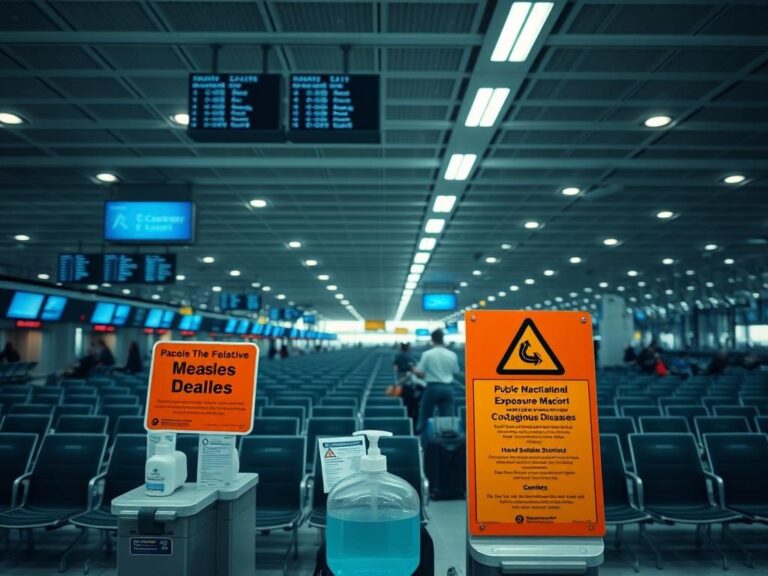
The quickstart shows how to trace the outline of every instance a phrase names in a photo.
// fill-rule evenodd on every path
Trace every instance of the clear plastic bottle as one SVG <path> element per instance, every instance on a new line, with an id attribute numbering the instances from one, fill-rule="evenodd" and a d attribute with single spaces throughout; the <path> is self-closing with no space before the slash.
<path id="1" fill-rule="evenodd" d="M 412 576 L 420 562 L 420 506 L 418 494 L 408 482 L 387 472 L 386 457 L 382 455 L 378 447 L 379 437 L 393 435 L 389 432 L 375 431 L 359 431 L 354 435 L 367 435 L 370 445 L 368 453 L 360 458 L 360 471 L 340 481 L 330 492 L 327 504 L 327 521 L 326 544 L 327 563 L 335 576 Z"/>

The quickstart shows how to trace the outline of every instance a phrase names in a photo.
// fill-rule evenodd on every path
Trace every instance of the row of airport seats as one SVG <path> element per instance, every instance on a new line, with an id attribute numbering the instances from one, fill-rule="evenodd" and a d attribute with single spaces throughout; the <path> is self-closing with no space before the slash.
<path id="1" fill-rule="evenodd" d="M 0 363 L 0 387 L 7 384 L 26 383 L 31 379 L 31 371 L 37 366 L 37 362 L 12 362 L 10 363 Z"/>

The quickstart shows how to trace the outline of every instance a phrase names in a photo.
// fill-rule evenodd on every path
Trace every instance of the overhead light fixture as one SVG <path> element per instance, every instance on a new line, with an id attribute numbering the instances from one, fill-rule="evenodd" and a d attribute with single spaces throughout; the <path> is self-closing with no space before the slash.
<path id="1" fill-rule="evenodd" d="M 431 234 L 437 234 L 441 233 L 444 227 L 445 223 L 445 219 L 430 218 L 432 219 L 428 219 L 425 225 L 425 232 Z"/>
<path id="2" fill-rule="evenodd" d="M 100 182 L 105 183 L 114 183 L 118 181 L 118 177 L 115 174 L 107 172 L 103 172 L 98 174 L 94 177 Z"/>
<path id="3" fill-rule="evenodd" d="M 644 287 L 646 286 L 646 282 L 644 281 L 638 281 L 637 284 L 640 287 Z"/>
<path id="4" fill-rule="evenodd" d="M 497 258 L 492 256 L 489 256 L 485 258 L 485 262 L 488 264 L 494 264 L 498 263 L 498 259 Z"/>
<path id="5" fill-rule="evenodd" d="M 507 296 L 507 293 L 504 291 L 499 291 L 497 294 L 499 295 L 497 296 L 502 298 Z"/>
<path id="6" fill-rule="evenodd" d="M 418 249 L 424 251 L 429 251 L 434 249 L 436 245 L 437 239 L 429 237 L 421 238 Z"/>
<path id="7" fill-rule="evenodd" d="M 417 252 L 414 256 L 413 262 L 417 264 L 425 264 L 429 261 L 430 257 L 430 253 L 428 252 Z"/>
<path id="8" fill-rule="evenodd" d="M 284 300 L 286 299 L 286 295 L 284 294 L 278 294 L 274 297 L 278 300 Z"/>
<path id="9" fill-rule="evenodd" d="M 258 198 L 249 201 L 249 205 L 254 208 L 263 208 L 267 207 L 268 204 L 266 200 Z"/>
<path id="10" fill-rule="evenodd" d="M 98 290 L 99 286 L 96 284 L 88 284 L 87 287 L 88 290 Z"/>
<path id="11" fill-rule="evenodd" d="M 703 248 L 707 251 L 713 251 L 718 249 L 718 245 L 716 244 L 706 244 Z"/>
<path id="12" fill-rule="evenodd" d="M 656 116 L 652 116 L 648 118 L 644 121 L 644 126 L 651 128 L 660 128 L 669 125 L 672 121 L 671 117 L 664 115 L 658 115 Z"/>
<path id="13" fill-rule="evenodd" d="M 730 258 L 725 258 L 723 262 L 727 265 L 731 265 L 735 263 L 734 259 Z"/>
<path id="14" fill-rule="evenodd" d="M 7 112 L 0 112 L 0 123 L 10 125 L 16 125 L 24 123 L 24 119 L 15 114 Z"/>
<path id="15" fill-rule="evenodd" d="M 667 210 L 662 210 L 656 213 L 656 217 L 659 219 L 670 219 L 674 217 L 675 213 L 671 211 Z"/>
<path id="16" fill-rule="evenodd" d="M 39 273 L 38 275 L 37 273 L 37 278 L 41 280 L 48 280 L 50 279 L 50 275 L 45 273 Z"/>
<path id="17" fill-rule="evenodd" d="M 31 238 L 29 235 L 25 234 L 18 234 L 14 236 L 14 239 L 19 242 L 26 242 L 30 240 Z"/>
<path id="18" fill-rule="evenodd" d="M 569 297 L 574 298 L 578 297 L 579 294 L 576 292 L 570 292 L 569 295 Z"/>
<path id="19" fill-rule="evenodd" d="M 235 270 L 229 270 L 229 275 L 233 277 L 239 277 L 241 274 L 240 270 L 233 269 Z"/>
<path id="20" fill-rule="evenodd" d="M 574 256 L 569 258 L 569 262 L 572 264 L 578 264 L 582 263 L 582 258 L 578 256 Z"/>
<path id="21" fill-rule="evenodd" d="M 422 279 L 421 278 L 421 274 L 407 274 L 409 275 L 405 277 L 406 282 L 417 282 Z"/>
<path id="22" fill-rule="evenodd" d="M 511 285 L 510 284 L 509 289 L 511 292 L 515 292 L 519 290 L 519 286 L 515 285 Z"/>
<path id="23" fill-rule="evenodd" d="M 490 302 L 495 302 L 496 298 L 494 295 L 490 295 L 488 296 L 487 297 L 487 301 Z"/>
<path id="24" fill-rule="evenodd" d="M 482 275 L 482 271 L 478 270 L 473 270 L 472 273 L 472 275 L 477 277 Z"/>
<path id="25" fill-rule="evenodd" d="M 705 283 L 705 286 L 708 288 L 712 288 L 714 287 L 714 283 L 710 281 L 709 281 Z"/>
<path id="26" fill-rule="evenodd" d="M 457 153 L 452 155 L 447 166 L 444 177 L 445 180 L 454 181 L 462 181 L 467 179 L 472 169 L 477 158 L 477 154 L 461 154 Z"/>
<path id="27" fill-rule="evenodd" d="M 201 260 L 202 262 L 207 264 L 211 264 L 215 262 L 215 258 L 212 256 L 204 256 Z"/>
<path id="28" fill-rule="evenodd" d="M 500 247 L 501 249 L 507 251 L 505 250 L 510 250 L 512 247 L 512 245 L 508 243 L 504 243 L 500 245 Z"/>
<path id="29" fill-rule="evenodd" d="M 261 288 L 263 292 L 269 292 L 273 289 L 270 286 L 266 285 Z"/>
<path id="30" fill-rule="evenodd" d="M 627 271 L 627 276 L 631 277 L 635 277 L 638 276 L 638 272 L 635 270 L 631 270 Z"/>
<path id="31" fill-rule="evenodd" d="M 528 221 L 524 223 L 524 227 L 527 229 L 536 229 L 540 227 L 540 223 L 537 221 Z"/>
<path id="32" fill-rule="evenodd" d="M 550 277 L 555 275 L 555 271 L 550 269 L 548 269 L 543 271 L 544 276 Z"/>
<path id="33" fill-rule="evenodd" d="M 185 113 L 178 113 L 170 115 L 170 118 L 175 124 L 183 126 L 188 126 L 190 121 L 189 114 Z"/>
<path id="34" fill-rule="evenodd" d="M 310 267 L 314 267 L 318 265 L 318 264 L 317 260 L 312 259 L 308 259 L 304 261 L 305 266 Z"/>
<path id="35" fill-rule="evenodd" d="M 513 2 L 510 9 L 490 59 L 494 62 L 522 62 L 526 60 L 548 17 L 553 7 L 553 2 Z"/>
<path id="36" fill-rule="evenodd" d="M 580 194 L 581 193 L 581 189 L 577 187 L 566 187 L 561 190 L 561 194 L 567 196 L 576 196 Z"/>
<path id="37" fill-rule="evenodd" d="M 327 274 L 319 274 L 317 277 L 318 280 L 322 281 L 326 281 L 330 279 L 330 276 Z"/>
<path id="38" fill-rule="evenodd" d="M 437 213 L 450 213 L 453 209 L 457 199 L 457 196 L 453 195 L 438 195 L 435 199 L 432 210 Z"/>
<path id="39" fill-rule="evenodd" d="M 616 246 L 619 244 L 619 240 L 615 238 L 607 238 L 603 240 L 603 244 L 610 247 L 612 246 Z"/>
<path id="40" fill-rule="evenodd" d="M 418 284 L 417 282 L 406 282 L 405 285 L 405 289 L 408 290 L 414 290 L 417 288 Z"/>
<path id="41" fill-rule="evenodd" d="M 412 264 L 410 268 L 410 273 L 422 274 L 423 273 L 425 269 L 425 265 L 421 264 Z"/>
<path id="42" fill-rule="evenodd" d="M 671 289 L 666 289 L 665 292 L 666 295 L 670 296 L 674 294 L 674 291 Z"/>
<path id="43" fill-rule="evenodd" d="M 181 274 L 179 274 L 175 276 L 177 281 L 182 281 L 186 280 L 186 276 Z"/>
<path id="44" fill-rule="evenodd" d="M 331 284 L 326 286 L 326 289 L 330 291 L 335 291 L 339 288 L 335 285 Z"/>
<path id="45" fill-rule="evenodd" d="M 616 290 L 620 292 L 624 292 L 625 291 L 625 287 L 623 286 L 618 286 L 617 285 Z"/>
<path id="46" fill-rule="evenodd" d="M 131 289 L 127 288 L 125 288 L 121 290 L 124 295 L 130 295 L 132 293 Z"/>
<path id="47" fill-rule="evenodd" d="M 344 300 L 345 297 L 344 294 L 340 293 L 338 293 L 333 296 L 338 300 Z"/>
<path id="48" fill-rule="evenodd" d="M 158 294 L 152 294 L 151 297 L 152 300 L 160 300 L 161 296 Z"/>
<path id="49" fill-rule="evenodd" d="M 292 241 L 288 242 L 288 247 L 292 249 L 297 249 L 302 247 L 302 243 L 299 241 Z"/>
<path id="50" fill-rule="evenodd" d="M 691 276 L 695 275 L 695 271 L 691 269 L 687 270 L 686 269 L 685 273 L 687 276 Z"/>
<path id="51" fill-rule="evenodd" d="M 524 283 L 527 285 L 533 285 L 535 284 L 535 280 L 531 278 L 528 278 L 524 280 Z"/>
<path id="52" fill-rule="evenodd" d="M 214 286 L 210 289 L 214 292 L 220 292 L 222 291 L 222 287 L 217 285 L 215 286 Z"/>
<path id="53" fill-rule="evenodd" d="M 667 265 L 673 265 L 675 262 L 675 260 L 671 258 L 665 258 L 662 260 L 662 264 Z"/>
<path id="54" fill-rule="evenodd" d="M 252 282 L 251 285 L 251 287 L 255 288 L 259 288 L 261 287 L 261 283 L 257 282 Z"/>
<path id="55" fill-rule="evenodd" d="M 465 281 L 461 281 L 459 285 L 460 287 L 464 288 L 468 286 L 468 283 Z"/>
<path id="56" fill-rule="evenodd" d="M 478 89 L 464 125 L 470 127 L 489 127 L 493 126 L 510 92 L 510 88 L 491 88 L 486 87 Z"/>
<path id="57" fill-rule="evenodd" d="M 341 304 L 346 306 L 350 304 L 349 300 L 345 299 L 340 301 Z"/>
<path id="58" fill-rule="evenodd" d="M 607 282 L 603 281 L 599 283 L 598 286 L 603 289 L 608 288 L 609 284 Z"/>
<path id="59" fill-rule="evenodd" d="M 724 183 L 734 185 L 743 183 L 747 178 L 743 175 L 739 174 L 727 175 L 723 180 Z"/>

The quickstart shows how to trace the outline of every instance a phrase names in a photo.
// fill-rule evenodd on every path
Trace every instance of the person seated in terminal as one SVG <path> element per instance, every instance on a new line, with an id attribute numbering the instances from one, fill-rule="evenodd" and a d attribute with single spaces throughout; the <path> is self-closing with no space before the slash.
<path id="1" fill-rule="evenodd" d="M 652 374 L 655 372 L 656 364 L 656 351 L 654 342 L 651 342 L 648 346 L 641 351 L 637 361 L 641 371 L 648 374 Z"/>
<path id="2" fill-rule="evenodd" d="M 91 370 L 92 369 L 99 364 L 99 357 L 95 345 L 91 343 L 86 354 L 82 357 L 72 366 L 64 370 L 62 376 L 65 378 L 86 378 Z"/>
<path id="3" fill-rule="evenodd" d="M 669 364 L 669 370 L 671 374 L 681 377 L 686 378 L 692 375 L 693 371 L 692 365 L 686 353 L 682 351 L 682 353 L 672 358 Z"/>
<path id="4" fill-rule="evenodd" d="M 624 351 L 623 362 L 626 364 L 635 364 L 637 361 L 637 355 L 634 348 L 630 343 Z"/>
<path id="5" fill-rule="evenodd" d="M 279 354 L 281 359 L 284 359 L 289 357 L 290 356 L 290 352 L 288 346 L 287 341 L 283 341 L 280 348 Z"/>
<path id="6" fill-rule="evenodd" d="M 711 375 L 722 375 L 725 371 L 729 364 L 727 355 L 725 351 L 719 351 L 712 359 L 709 364 L 707 368 L 706 374 Z"/>
<path id="7" fill-rule="evenodd" d="M 98 361 L 102 366 L 111 367 L 115 365 L 115 360 L 114 356 L 112 352 L 109 348 L 104 340 L 100 340 L 98 344 L 99 348 Z"/>
<path id="8" fill-rule="evenodd" d="M 139 373 L 143 370 L 143 365 L 140 352 L 139 347 L 137 342 L 132 342 L 129 347 L 128 355 L 125 367 L 122 369 L 126 372 L 132 374 Z"/>
<path id="9" fill-rule="evenodd" d="M 5 346 L 2 352 L 0 352 L 0 363 L 5 362 L 10 363 L 14 363 L 21 361 L 20 355 L 11 342 L 6 342 Z"/>

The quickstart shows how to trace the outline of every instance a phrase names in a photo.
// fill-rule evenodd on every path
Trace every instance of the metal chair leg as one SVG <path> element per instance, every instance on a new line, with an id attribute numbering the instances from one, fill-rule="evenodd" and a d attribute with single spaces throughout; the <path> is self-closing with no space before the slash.
<path id="1" fill-rule="evenodd" d="M 294 550 L 293 557 L 294 559 L 298 559 L 299 557 L 298 542 L 298 523 L 294 526 L 293 531 L 293 540 L 292 545 Z"/>
<path id="2" fill-rule="evenodd" d="M 735 535 L 732 531 L 729 523 L 723 523 L 721 529 L 722 541 L 730 540 L 739 550 L 744 556 L 744 561 L 745 565 L 754 569 L 754 565 L 751 554 L 742 543 Z"/>
<path id="3" fill-rule="evenodd" d="M 63 554 L 60 560 L 59 565 L 59 573 L 65 572 L 67 568 L 67 560 L 69 555 L 85 538 L 87 534 L 87 528 L 81 528 L 80 533 L 77 537 L 68 547 Z"/>
<path id="4" fill-rule="evenodd" d="M 711 550 L 720 556 L 722 564 L 723 570 L 729 570 L 729 565 L 728 558 L 722 549 L 712 538 L 711 524 L 707 524 L 704 531 L 704 536 L 703 543 L 708 545 Z"/>
<path id="5" fill-rule="evenodd" d="M 658 571 L 663 569 L 662 557 L 655 544 L 648 534 L 646 528 L 644 524 L 639 524 L 639 536 L 642 541 L 650 548 L 654 555 L 656 559 L 656 564 Z"/>
<path id="6" fill-rule="evenodd" d="M 630 546 L 623 538 L 623 525 L 619 524 L 617 526 L 614 540 L 616 549 L 624 552 L 631 558 L 634 571 L 639 573 L 639 560 Z"/>

